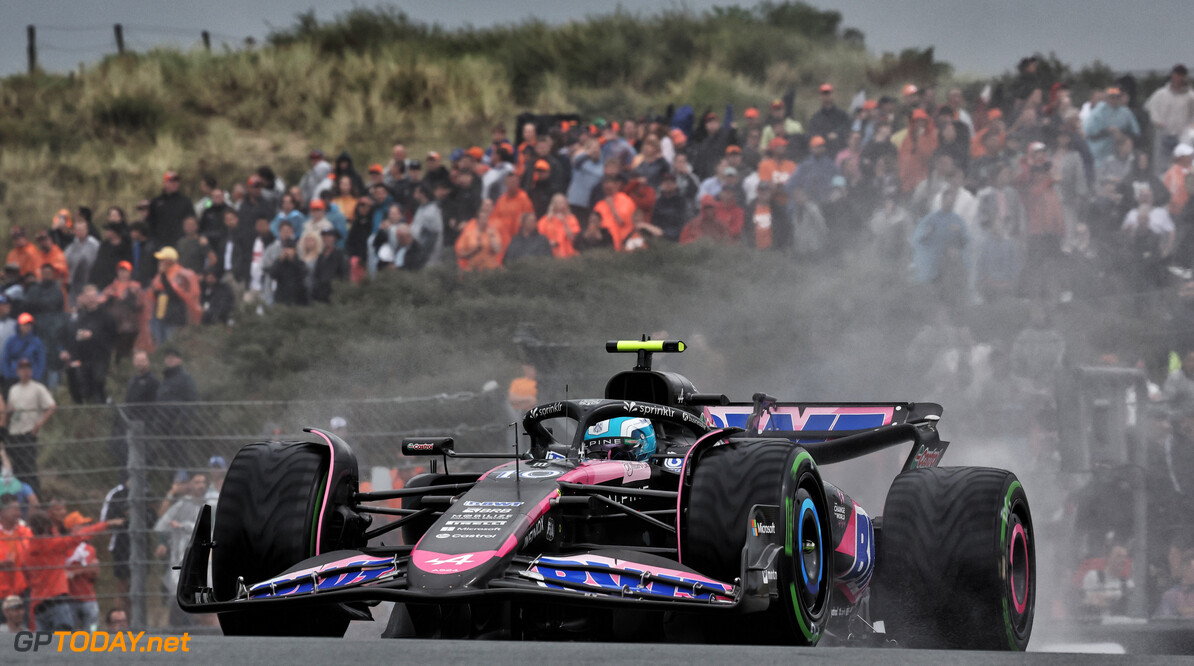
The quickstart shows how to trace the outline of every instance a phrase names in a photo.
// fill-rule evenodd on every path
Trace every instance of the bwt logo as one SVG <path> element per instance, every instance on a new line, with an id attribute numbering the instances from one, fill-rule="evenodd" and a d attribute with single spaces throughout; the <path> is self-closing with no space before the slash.
<path id="1" fill-rule="evenodd" d="M 178 636 L 151 636 L 146 639 L 144 631 L 136 633 L 130 631 L 109 633 L 102 631 L 88 632 L 84 631 L 70 632 L 41 632 L 21 631 L 14 634 L 14 649 L 18 652 L 37 652 L 41 647 L 50 646 L 50 650 L 58 652 L 70 651 L 75 652 L 189 652 L 189 633 Z"/>

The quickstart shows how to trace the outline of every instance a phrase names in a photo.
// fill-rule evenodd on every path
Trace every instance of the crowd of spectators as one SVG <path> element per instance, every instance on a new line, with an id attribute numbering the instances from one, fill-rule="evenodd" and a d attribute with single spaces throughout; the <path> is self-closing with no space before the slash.
<path id="1" fill-rule="evenodd" d="M 1165 84 L 1144 96 L 1130 76 L 1077 100 L 1065 82 L 1044 80 L 1033 58 L 1023 60 L 1009 95 L 993 96 L 989 87 L 977 96 L 908 84 L 895 97 L 845 93 L 828 81 L 817 87 L 818 111 L 799 119 L 792 89 L 763 108 L 700 112 L 685 104 L 662 115 L 579 121 L 573 117 L 528 114 L 512 135 L 505 124 L 493 125 L 488 143 L 411 157 L 401 142 L 389 148 L 387 158 L 358 171 L 352 155 L 311 150 L 303 177 L 290 186 L 267 165 L 235 178 L 204 175 L 191 184 L 173 170 L 163 174 L 160 194 L 136 204 L 132 217 L 114 205 L 97 221 L 89 208 L 57 211 L 48 227 L 13 227 L 0 293 L 0 372 L 10 413 L 7 453 L 14 476 L 37 494 L 36 436 L 54 411 L 53 391 L 65 380 L 73 403 L 106 403 L 109 366 L 132 356 L 136 370 L 126 396 L 129 403 L 188 401 L 197 397 L 177 351 L 167 353 L 166 378 L 158 385 L 145 352 L 166 344 L 186 325 L 227 325 L 275 306 L 309 306 L 388 271 L 420 271 L 441 265 L 465 273 L 495 270 L 533 256 L 565 261 L 581 252 L 633 252 L 646 247 L 701 242 L 744 245 L 815 266 L 865 252 L 894 281 L 917 285 L 941 307 L 909 347 L 909 362 L 924 368 L 925 394 L 962 396 L 986 405 L 1003 405 L 1035 444 L 1033 455 L 1047 456 L 1050 426 L 1024 406 L 1025 396 L 1049 398 L 1068 343 L 1049 320 L 1056 305 L 1118 294 L 1151 294 L 1194 270 L 1194 179 L 1194 98 L 1184 65 L 1174 66 Z M 1127 589 L 1122 535 L 1085 549 L 1098 562 L 1078 569 L 1075 588 L 1086 591 L 1089 609 L 1117 609 Z M 981 345 L 959 320 L 969 308 L 1019 299 L 1035 303 L 1028 326 L 1008 340 Z M 177 500 L 161 508 L 159 557 L 175 560 L 207 476 L 178 478 Z M 1164 613 L 1194 616 L 1194 559 L 1177 537 Z M 30 520 L 58 556 L 96 530 Z M 1168 445 L 1163 464 L 1179 496 L 1185 473 L 1194 474 L 1194 458 Z M 1170 402 L 1180 391 L 1167 385 L 1156 392 Z M 51 581 L 36 601 L 62 587 Z M 1184 442 L 1182 427 L 1165 436 Z M 1 584 L 0 597 L 21 591 Z"/>

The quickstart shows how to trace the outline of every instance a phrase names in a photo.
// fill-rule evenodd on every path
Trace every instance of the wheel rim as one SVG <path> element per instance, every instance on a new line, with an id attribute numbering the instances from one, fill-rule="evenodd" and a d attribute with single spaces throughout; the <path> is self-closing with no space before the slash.
<path id="1" fill-rule="evenodd" d="M 1017 615 L 1023 615 L 1027 608 L 1031 566 L 1028 555 L 1028 535 L 1023 525 L 1017 518 L 1012 528 L 1011 543 L 1009 549 L 1009 578 L 1013 607 Z"/>
<path id="2" fill-rule="evenodd" d="M 822 537 L 819 518 L 815 505 L 810 497 L 804 497 L 801 504 L 798 525 L 798 545 L 801 551 L 799 559 L 803 586 L 802 593 L 808 595 L 810 604 L 814 602 L 820 590 L 823 567 L 823 560 Z M 815 539 L 808 539 L 815 535 Z"/>

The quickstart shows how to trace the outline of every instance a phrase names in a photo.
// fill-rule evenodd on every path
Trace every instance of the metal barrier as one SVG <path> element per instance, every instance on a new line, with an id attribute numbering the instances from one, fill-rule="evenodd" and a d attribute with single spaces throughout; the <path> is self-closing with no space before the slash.
<path id="1" fill-rule="evenodd" d="M 303 427 L 327 428 L 342 434 L 358 454 L 363 482 L 386 483 L 414 472 L 419 462 L 401 458 L 399 446 L 402 436 L 452 435 L 460 450 L 493 451 L 504 449 L 514 415 L 506 403 L 505 391 L 446 394 L 412 398 L 312 401 L 209 402 L 58 407 L 36 439 L 36 476 L 18 460 L 16 478 L 35 491 L 36 500 L 20 494 L 24 518 L 43 510 L 57 522 L 56 531 L 65 534 L 80 518 L 59 524 L 69 513 L 78 512 L 88 525 L 103 518 L 126 517 L 125 525 L 88 538 L 100 559 L 94 586 L 101 615 L 114 606 L 127 609 L 133 628 L 160 628 L 185 626 L 197 620 L 173 610 L 173 591 L 166 582 L 192 530 L 193 518 L 182 519 L 189 505 L 215 503 L 225 468 L 241 446 L 254 441 L 304 439 Z M 57 558 L 42 564 L 25 561 L 24 575 L 43 569 L 64 568 Z M 165 524 L 160 517 L 176 502 L 190 503 L 176 512 L 181 519 Z M 30 591 L 29 609 L 43 601 L 41 590 Z M 42 553 L 53 542 L 48 534 L 35 550 Z M 207 476 L 201 489 L 193 479 L 199 474 Z"/>

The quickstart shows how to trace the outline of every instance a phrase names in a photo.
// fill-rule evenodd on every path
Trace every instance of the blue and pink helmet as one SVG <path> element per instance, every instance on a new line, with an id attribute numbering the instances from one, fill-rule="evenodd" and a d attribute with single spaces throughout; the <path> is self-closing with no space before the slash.
<path id="1" fill-rule="evenodd" d="M 583 457 L 590 459 L 632 460 L 645 461 L 656 452 L 656 437 L 654 428 L 649 419 L 638 417 L 618 417 L 600 422 L 590 427 L 586 431 L 582 446 Z"/>

